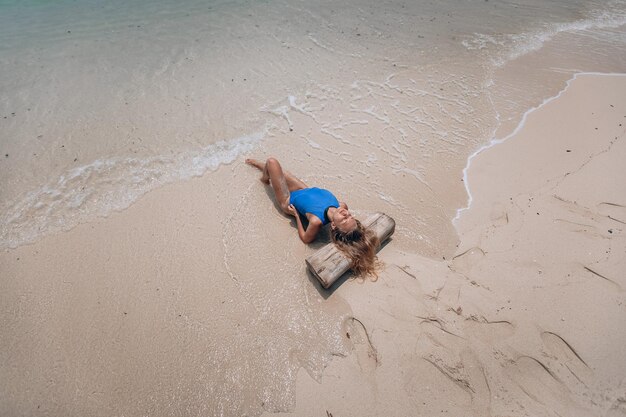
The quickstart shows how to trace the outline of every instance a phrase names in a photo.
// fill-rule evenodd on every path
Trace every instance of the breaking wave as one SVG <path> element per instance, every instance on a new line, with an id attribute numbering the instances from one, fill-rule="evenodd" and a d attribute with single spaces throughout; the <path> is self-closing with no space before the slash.
<path id="1" fill-rule="evenodd" d="M 27 194 L 18 200 L 7 204 L 0 219 L 0 248 L 12 248 L 33 242 L 41 236 L 72 228 L 97 217 L 107 217 L 111 212 L 125 209 L 147 192 L 165 184 L 200 176 L 209 171 L 214 171 L 221 165 L 233 162 L 237 157 L 254 149 L 265 136 L 264 131 L 226 141 L 221 141 L 210 145 L 198 151 L 186 152 L 172 156 L 157 156 L 145 158 L 120 158 L 98 159 L 86 165 L 69 170 L 58 178 Z"/>

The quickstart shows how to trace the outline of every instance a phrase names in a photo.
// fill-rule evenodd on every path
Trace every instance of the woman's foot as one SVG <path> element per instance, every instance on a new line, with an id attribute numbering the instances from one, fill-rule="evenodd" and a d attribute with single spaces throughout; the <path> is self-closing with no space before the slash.
<path id="1" fill-rule="evenodd" d="M 255 159 L 249 158 L 248 157 L 245 161 L 246 164 L 253 166 L 260 170 L 262 172 L 262 176 L 260 179 L 260 181 L 266 184 L 270 183 L 269 177 L 267 172 L 265 169 L 265 163 L 259 161 Z"/>

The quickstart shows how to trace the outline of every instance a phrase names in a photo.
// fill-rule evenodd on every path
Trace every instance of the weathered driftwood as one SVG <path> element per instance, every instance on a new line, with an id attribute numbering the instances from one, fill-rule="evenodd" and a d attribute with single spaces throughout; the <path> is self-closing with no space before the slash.
<path id="1" fill-rule="evenodd" d="M 308 268 L 317 278 L 323 287 L 327 289 L 346 272 L 350 269 L 350 262 L 342 252 L 331 242 L 318 250 L 312 255 L 305 259 Z M 381 244 L 393 234 L 395 230 L 395 221 L 386 214 L 378 212 L 368 217 L 362 224 L 373 231 L 379 239 Z"/>

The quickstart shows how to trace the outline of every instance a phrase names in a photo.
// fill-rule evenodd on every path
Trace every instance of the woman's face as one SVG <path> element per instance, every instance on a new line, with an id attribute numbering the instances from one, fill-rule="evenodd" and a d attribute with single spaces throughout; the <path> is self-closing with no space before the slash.
<path id="1" fill-rule="evenodd" d="M 333 225 L 343 232 L 346 233 L 353 231 L 357 226 L 356 219 L 353 218 L 352 215 L 346 208 L 340 207 L 335 212 L 333 216 L 332 221 Z"/>

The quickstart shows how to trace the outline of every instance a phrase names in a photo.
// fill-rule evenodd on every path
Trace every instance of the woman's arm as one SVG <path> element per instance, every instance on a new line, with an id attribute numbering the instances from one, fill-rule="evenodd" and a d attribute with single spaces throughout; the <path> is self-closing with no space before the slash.
<path id="1" fill-rule="evenodd" d="M 293 205 L 289 205 L 289 209 L 291 214 L 295 216 L 297 225 L 298 232 L 299 236 L 304 243 L 309 243 L 314 241 L 322 226 L 321 221 L 316 218 L 311 219 L 308 226 L 306 231 L 303 226 L 299 215 L 297 211 Z"/>

